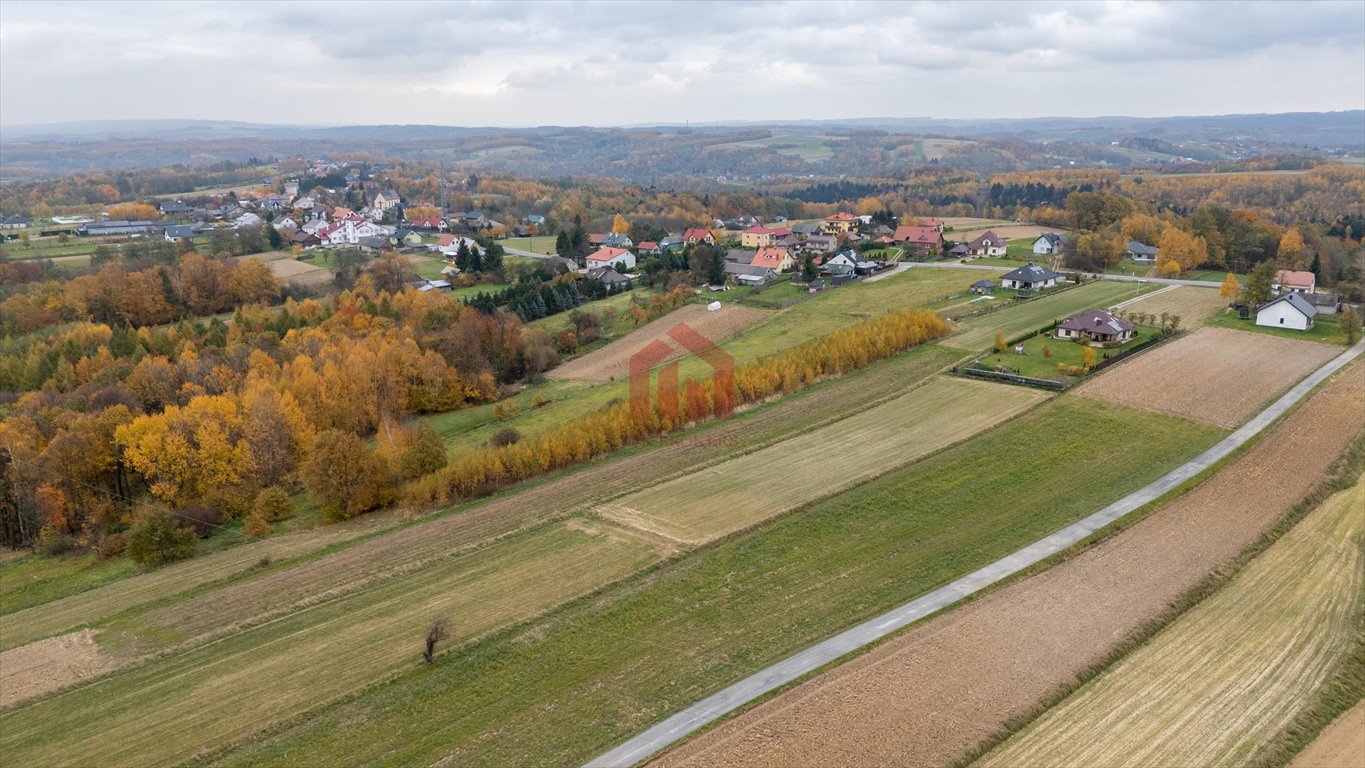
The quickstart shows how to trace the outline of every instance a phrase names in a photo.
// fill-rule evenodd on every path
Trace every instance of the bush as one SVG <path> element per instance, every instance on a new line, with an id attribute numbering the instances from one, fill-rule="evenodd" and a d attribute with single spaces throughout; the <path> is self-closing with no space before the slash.
<path id="1" fill-rule="evenodd" d="M 492 437 L 492 445 L 496 447 L 501 447 L 515 444 L 521 440 L 521 435 L 517 429 L 508 427 L 500 430 Z"/>
<path id="2" fill-rule="evenodd" d="M 124 534 L 118 533 L 108 533 L 101 537 L 97 545 L 96 550 L 98 558 L 102 560 L 112 559 L 123 554 L 127 545 L 127 538 Z"/>
<path id="3" fill-rule="evenodd" d="M 444 468 L 447 464 L 447 452 L 443 439 L 428 425 L 423 423 L 418 429 L 410 445 L 403 450 L 398 459 L 399 472 L 405 479 L 413 479 Z"/>
<path id="4" fill-rule="evenodd" d="M 252 490 L 237 486 L 219 487 L 203 499 L 206 506 L 218 511 L 220 515 L 219 523 L 224 518 L 236 520 L 243 518 L 251 512 L 254 497 Z"/>
<path id="5" fill-rule="evenodd" d="M 183 521 L 201 538 L 207 538 L 219 529 L 223 520 L 223 516 L 218 510 L 198 504 L 190 504 L 178 509 L 176 515 Z"/>
<path id="6" fill-rule="evenodd" d="M 257 496 L 253 505 L 251 514 L 256 515 L 266 522 L 273 522 L 285 519 L 293 513 L 293 503 L 288 493 L 280 487 L 270 487 L 260 492 Z"/>
<path id="7" fill-rule="evenodd" d="M 271 527 L 262 514 L 254 511 L 247 516 L 244 524 L 243 531 L 247 536 L 253 537 L 257 537 L 265 535 L 271 532 Z"/>
<path id="8" fill-rule="evenodd" d="M 153 567 L 188 558 L 193 555 L 197 542 L 195 532 L 161 509 L 146 509 L 136 520 L 127 537 L 126 554 L 140 565 Z"/>
<path id="9" fill-rule="evenodd" d="M 77 543 L 72 536 L 62 533 L 58 533 L 45 529 L 40 534 L 37 543 L 37 551 L 44 556 L 55 557 L 67 554 L 77 550 Z"/>
<path id="10" fill-rule="evenodd" d="M 545 405 L 548 401 L 540 394 L 536 394 L 532 400 L 532 408 L 539 408 Z"/>
<path id="11" fill-rule="evenodd" d="M 516 416 L 519 410 L 517 403 L 513 400 L 509 400 L 501 403 L 495 404 L 494 411 L 495 418 L 499 420 L 504 420 Z"/>

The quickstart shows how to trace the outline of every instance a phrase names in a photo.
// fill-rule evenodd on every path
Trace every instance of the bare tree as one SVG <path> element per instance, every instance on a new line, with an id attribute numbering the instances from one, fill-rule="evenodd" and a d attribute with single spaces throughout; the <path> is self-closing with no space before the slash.
<path id="1" fill-rule="evenodd" d="M 425 640 L 425 649 L 423 655 L 425 662 L 429 664 L 434 662 L 434 653 L 436 645 L 443 640 L 448 639 L 449 635 L 448 623 L 443 619 L 438 619 L 433 622 L 428 631 Z"/>

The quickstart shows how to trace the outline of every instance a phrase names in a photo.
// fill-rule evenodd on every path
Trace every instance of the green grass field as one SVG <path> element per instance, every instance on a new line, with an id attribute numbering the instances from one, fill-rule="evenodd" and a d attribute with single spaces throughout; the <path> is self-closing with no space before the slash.
<path id="1" fill-rule="evenodd" d="M 99 243 L 73 237 L 67 245 L 59 244 L 56 239 L 32 240 L 28 248 L 18 241 L 0 243 L 0 255 L 7 259 L 16 261 L 64 256 L 93 254 Z M 119 243 L 106 243 L 112 247 L 118 249 Z"/>
<path id="2" fill-rule="evenodd" d="M 1245 765 L 1304 708 L 1355 640 L 1365 599 L 1362 582 L 1362 532 L 1365 527 L 1365 483 L 1335 495 L 1254 560 L 1223 589 L 979 761 L 980 768 L 1031 765 Z"/>
<path id="3" fill-rule="evenodd" d="M 326 601 L 189 652 L 124 671 L 65 694 L 9 710 L 0 716 L 0 746 L 13 764 L 160 765 L 178 762 L 207 747 L 238 736 L 259 724 L 292 716 L 322 701 L 345 695 L 396 671 L 421 666 L 422 640 L 433 618 L 448 618 L 452 634 L 446 649 L 517 622 L 649 565 L 662 555 L 658 547 L 597 525 L 556 524 L 332 601 Z"/>
<path id="4" fill-rule="evenodd" d="M 965 331 L 940 342 L 946 345 L 967 350 L 983 350 L 992 347 L 997 331 L 1003 331 L 1007 341 L 1085 309 L 1105 309 L 1120 302 L 1164 287 L 1156 284 L 1109 281 L 1097 281 L 983 315 L 964 319 L 961 323 Z"/>
<path id="5" fill-rule="evenodd" d="M 538 254 L 555 254 L 555 250 L 557 235 L 542 235 L 528 238 L 509 238 L 500 242 L 505 247 Z"/>
<path id="6" fill-rule="evenodd" d="M 759 523 L 815 499 L 834 494 L 965 439 L 1043 401 L 1048 396 L 1037 390 L 941 377 L 887 403 L 804 435 L 622 498 L 597 510 L 610 519 L 687 543 L 702 543 Z"/>
<path id="7" fill-rule="evenodd" d="M 757 529 L 651 571 L 647 582 L 635 580 L 444 657 L 433 669 L 416 670 L 259 738 L 243 738 L 232 752 L 204 762 L 229 765 L 357 764 L 558 765 L 579 763 L 634 732 L 785 656 L 991 561 L 1149 482 L 1211 444 L 1225 432 L 1191 422 L 1064 396 L 988 433 Z"/>
<path id="8" fill-rule="evenodd" d="M 1240 321 L 1235 313 L 1229 310 L 1220 310 L 1205 318 L 1205 325 L 1265 334 L 1307 341 L 1312 341 L 1330 344 L 1345 345 L 1347 341 L 1345 333 L 1341 330 L 1337 315 L 1318 315 L 1315 319 L 1313 327 L 1305 331 L 1286 328 L 1256 325 L 1254 318 Z"/>

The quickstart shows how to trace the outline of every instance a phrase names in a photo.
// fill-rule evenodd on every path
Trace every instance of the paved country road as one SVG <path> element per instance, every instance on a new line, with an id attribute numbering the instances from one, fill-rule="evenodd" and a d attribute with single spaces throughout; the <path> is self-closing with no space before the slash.
<path id="1" fill-rule="evenodd" d="M 1313 372 L 1259 414 L 1204 453 L 1143 488 L 1066 527 L 976 571 L 772 665 L 682 710 L 585 764 L 589 768 L 623 768 L 633 766 L 749 702 L 941 610 L 1080 541 L 1194 477 L 1237 449 L 1302 400 L 1313 388 L 1365 351 L 1363 340 Z"/>

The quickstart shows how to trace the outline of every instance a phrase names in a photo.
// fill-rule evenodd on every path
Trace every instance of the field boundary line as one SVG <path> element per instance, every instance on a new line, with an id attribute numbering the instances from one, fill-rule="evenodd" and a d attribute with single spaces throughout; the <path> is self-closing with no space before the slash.
<path id="1" fill-rule="evenodd" d="M 986 566 L 793 655 L 739 681 L 673 715 L 585 763 L 585 768 L 628 768 L 754 700 L 928 616 L 932 615 L 1072 546 L 1195 477 L 1255 437 L 1324 381 L 1365 351 L 1365 339 L 1317 368 L 1273 403 L 1209 449 L 1146 486 L 1105 507 Z"/>
<path id="2" fill-rule="evenodd" d="M 1128 305 L 1147 299 L 1152 298 L 1171 291 L 1181 286 L 1173 285 L 1169 285 L 1151 293 L 1132 298 L 1110 307 L 1110 311 L 1122 308 Z"/>

